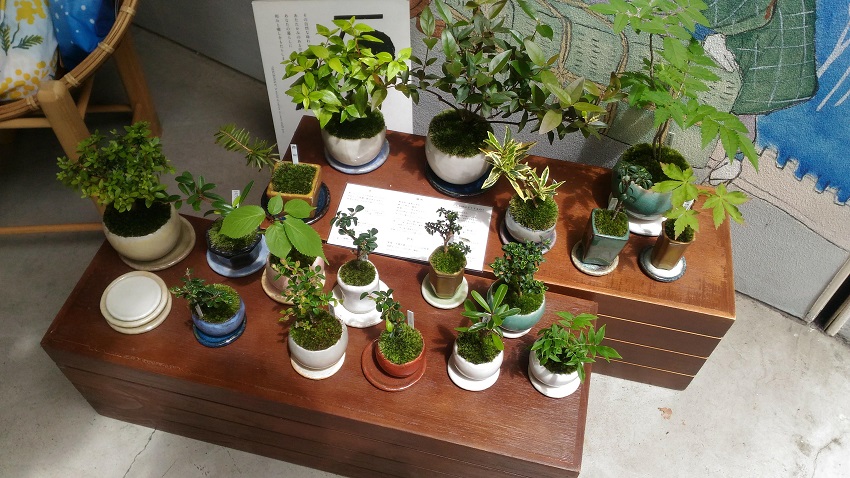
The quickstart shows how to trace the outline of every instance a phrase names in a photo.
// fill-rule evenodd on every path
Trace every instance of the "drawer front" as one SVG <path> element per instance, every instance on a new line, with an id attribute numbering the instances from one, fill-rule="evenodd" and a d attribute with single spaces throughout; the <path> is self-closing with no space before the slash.
<path id="1" fill-rule="evenodd" d="M 720 342 L 719 338 L 673 329 L 666 327 L 611 316 L 603 314 L 598 314 L 597 328 L 606 325 L 606 337 L 617 340 L 660 349 L 706 358 L 710 355 Z"/>

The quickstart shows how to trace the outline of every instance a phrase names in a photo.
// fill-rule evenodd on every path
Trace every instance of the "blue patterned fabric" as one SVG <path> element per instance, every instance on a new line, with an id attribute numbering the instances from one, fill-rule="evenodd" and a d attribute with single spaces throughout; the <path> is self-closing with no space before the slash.
<path id="1" fill-rule="evenodd" d="M 50 8 L 54 31 L 58 42 L 60 58 L 64 67 L 69 71 L 74 68 L 94 50 L 99 42 L 103 40 L 113 26 L 116 17 L 114 0 L 52 0 Z"/>

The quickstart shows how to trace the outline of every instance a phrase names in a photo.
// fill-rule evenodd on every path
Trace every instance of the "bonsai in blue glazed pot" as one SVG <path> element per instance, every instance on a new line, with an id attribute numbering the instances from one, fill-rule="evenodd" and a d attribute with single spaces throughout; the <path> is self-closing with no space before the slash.
<path id="1" fill-rule="evenodd" d="M 177 297 L 187 299 L 190 308 L 193 324 L 193 329 L 196 339 L 203 345 L 210 347 L 218 347 L 226 345 L 234 341 L 244 332 L 246 323 L 246 309 L 245 304 L 236 290 L 226 284 L 206 284 L 203 279 L 192 277 L 192 270 L 188 268 L 182 280 L 184 285 L 172 287 L 170 291 Z"/>
<path id="2" fill-rule="evenodd" d="M 527 241 L 523 243 L 510 242 L 503 246 L 504 256 L 497 259 L 490 265 L 498 281 L 493 285 L 503 284 L 507 285 L 507 292 L 504 301 L 508 306 L 519 309 L 519 313 L 511 315 L 505 318 L 501 326 L 505 337 L 514 338 L 524 335 L 540 320 L 545 309 L 545 295 L 546 287 L 544 283 L 534 278 L 539 266 L 543 261 L 543 244 Z M 492 286 L 487 296 L 492 296 Z"/>

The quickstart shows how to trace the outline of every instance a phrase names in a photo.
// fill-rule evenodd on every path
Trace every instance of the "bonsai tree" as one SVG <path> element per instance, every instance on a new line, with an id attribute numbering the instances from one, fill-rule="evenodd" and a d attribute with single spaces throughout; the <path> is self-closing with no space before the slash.
<path id="1" fill-rule="evenodd" d="M 577 372 L 581 381 L 585 380 L 584 364 L 594 362 L 597 356 L 601 357 L 606 360 L 622 358 L 618 352 L 611 347 L 600 345 L 605 335 L 605 328 L 604 324 L 598 331 L 594 327 L 592 321 L 597 318 L 594 314 L 583 313 L 576 315 L 565 311 L 555 313 L 561 319 L 547 328 L 541 330 L 531 348 L 532 353 L 535 354 L 541 365 L 551 372 L 558 374 L 566 374 Z"/>
<path id="2" fill-rule="evenodd" d="M 503 302 L 508 291 L 506 284 L 500 284 L 494 293 L 485 300 L 477 291 L 471 291 L 472 300 L 466 299 L 462 315 L 470 319 L 472 325 L 465 327 L 458 327 L 457 348 L 459 356 L 474 364 L 491 363 L 504 348 L 500 326 L 505 318 L 519 312 L 518 308 L 509 306 Z M 479 311 L 476 304 L 481 307 Z"/>
<path id="3" fill-rule="evenodd" d="M 373 35 L 374 29 L 366 24 L 356 22 L 354 17 L 348 20 L 333 20 L 336 28 L 330 29 L 322 25 L 317 25 L 317 33 L 326 39 L 320 43 L 308 46 L 305 50 L 293 53 L 282 64 L 285 68 L 284 78 L 298 77 L 286 93 L 299 108 L 308 109 L 316 115 L 322 128 L 337 136 L 342 124 L 359 119 L 370 118 L 355 131 L 349 131 L 345 137 L 365 138 L 373 136 L 383 129 L 384 123 L 379 110 L 390 88 L 398 88 L 402 85 L 401 75 L 409 70 L 406 62 L 410 57 L 411 50 L 407 48 L 400 51 L 397 57 L 385 51 L 374 53 L 370 45 L 379 44 L 383 41 Z"/>
<path id="4" fill-rule="evenodd" d="M 290 263 L 282 262 L 285 272 L 290 278 L 290 286 L 283 293 L 286 300 L 294 305 L 284 310 L 280 321 L 286 321 L 294 319 L 290 332 L 290 336 L 296 344 L 307 350 L 313 351 L 327 349 L 338 342 L 342 334 L 342 324 L 335 316 L 328 311 L 328 305 L 337 304 L 331 293 L 323 291 L 323 283 L 324 277 L 319 267 L 314 268 L 306 267 L 293 267 Z"/>
<path id="5" fill-rule="evenodd" d="M 505 302 L 519 309 L 519 313 L 528 314 L 538 309 L 543 303 L 546 287 L 543 282 L 534 278 L 539 266 L 543 261 L 542 244 L 527 241 L 523 243 L 512 242 L 503 245 L 504 256 L 497 258 L 490 265 L 498 283 L 506 287 Z"/>
<path id="6" fill-rule="evenodd" d="M 171 293 L 177 297 L 187 299 L 190 309 L 197 318 L 208 323 L 221 323 L 233 318 L 239 309 L 241 300 L 237 292 L 230 286 L 223 284 L 206 284 L 203 279 L 192 277 L 192 269 L 187 269 L 182 279 L 183 285 L 170 288 Z"/>
<path id="7" fill-rule="evenodd" d="M 399 303 L 392 298 L 393 289 L 389 289 L 385 291 L 376 291 L 361 294 L 361 299 L 368 298 L 375 301 L 376 309 L 380 312 L 385 324 L 385 330 L 381 332 L 378 342 L 378 350 L 385 358 L 394 364 L 401 365 L 411 362 L 420 355 L 424 347 L 424 341 L 420 331 L 408 325 Z"/>
<path id="8" fill-rule="evenodd" d="M 353 285 L 366 286 L 376 279 L 377 272 L 373 264 L 368 261 L 368 254 L 377 249 L 377 229 L 373 228 L 358 235 L 353 228 L 358 222 L 357 214 L 365 208 L 359 204 L 355 208 L 348 208 L 348 212 L 340 211 L 331 220 L 331 227 L 337 227 L 340 234 L 350 237 L 353 242 L 356 258 L 340 266 L 339 275 L 345 283 Z"/>
<path id="9" fill-rule="evenodd" d="M 438 234 L 444 243 L 432 253 L 429 260 L 435 270 L 447 274 L 453 274 L 464 269 L 466 262 L 466 256 L 471 250 L 470 246 L 461 241 L 453 240 L 456 234 L 460 233 L 463 227 L 458 224 L 459 213 L 441 207 L 437 210 L 438 216 L 442 218 L 432 222 L 426 222 L 425 226 L 426 232 L 430 235 Z"/>

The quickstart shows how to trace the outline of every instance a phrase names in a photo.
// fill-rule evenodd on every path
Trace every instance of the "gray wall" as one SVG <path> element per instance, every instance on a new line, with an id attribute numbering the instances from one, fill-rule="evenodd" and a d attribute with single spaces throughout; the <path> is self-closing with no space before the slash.
<path id="1" fill-rule="evenodd" d="M 829 281 L 849 256 L 846 248 L 825 239 L 812 227 L 804 225 L 783 210 L 755 198 L 742 208 L 748 224 L 745 228 L 733 224 L 733 239 L 736 288 L 744 293 L 797 317 L 803 317 Z M 263 73 L 250 0 L 226 0 L 188 1 L 144 0 L 137 17 L 138 24 L 262 81 Z M 580 135 L 575 135 L 550 146 L 544 138 L 532 152 L 537 155 L 610 167 L 626 146 L 611 139 L 585 141 Z M 440 108 L 439 104 L 423 95 L 423 102 L 414 109 L 414 133 L 423 134 L 430 119 Z M 422 54 L 421 35 L 411 22 L 414 49 L 418 48 Z M 525 134 L 525 140 L 539 138 Z M 771 164 L 763 164 L 761 168 L 770 168 Z"/>

